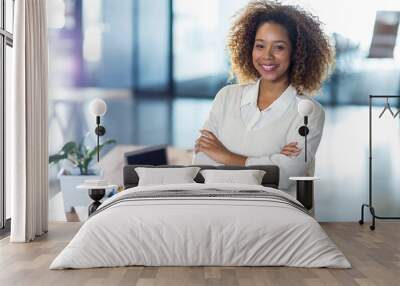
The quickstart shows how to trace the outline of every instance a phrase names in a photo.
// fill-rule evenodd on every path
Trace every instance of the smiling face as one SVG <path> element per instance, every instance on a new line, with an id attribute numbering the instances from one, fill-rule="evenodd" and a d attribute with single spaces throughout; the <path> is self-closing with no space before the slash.
<path id="1" fill-rule="evenodd" d="M 288 76 L 291 52 L 292 48 L 288 33 L 284 26 L 271 22 L 266 22 L 259 27 L 256 33 L 254 47 L 253 45 L 252 58 L 253 64 L 256 69 L 262 78 L 267 81 L 273 83 L 284 81 L 288 81 Z"/>

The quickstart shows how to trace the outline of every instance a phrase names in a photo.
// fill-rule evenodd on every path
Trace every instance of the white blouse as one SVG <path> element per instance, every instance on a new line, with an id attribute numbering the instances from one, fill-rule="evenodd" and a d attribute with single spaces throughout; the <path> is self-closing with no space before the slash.
<path id="1" fill-rule="evenodd" d="M 226 86 L 219 91 L 214 100 L 208 117 L 203 128 L 213 132 L 225 147 L 232 152 L 247 157 L 246 166 L 255 165 L 277 165 L 280 169 L 280 177 L 279 188 L 293 191 L 294 187 L 293 182 L 287 179 L 291 176 L 298 176 L 313 175 L 314 160 L 317 149 L 321 139 L 324 125 L 325 113 L 321 105 L 309 96 L 299 96 L 293 86 L 289 86 L 266 110 L 259 111 L 257 104 L 259 85 L 260 81 L 250 84 L 236 84 Z M 314 102 L 314 109 L 308 120 L 308 125 L 310 132 L 307 137 L 307 164 L 304 157 L 304 137 L 300 136 L 298 130 L 303 124 L 304 120 L 297 110 L 297 105 L 300 100 L 306 98 Z M 298 147 L 303 149 L 297 157 L 289 157 L 280 153 L 281 149 L 291 142 L 298 142 Z M 200 152 L 193 155 L 193 164 L 203 164 L 220 165 L 205 154 Z"/>
<path id="2" fill-rule="evenodd" d="M 258 107 L 257 103 L 258 99 L 258 93 L 260 81 L 257 81 L 256 85 L 253 91 L 242 94 L 241 98 L 240 109 L 242 119 L 246 126 L 248 131 L 260 129 L 261 128 L 270 122 L 280 117 L 297 94 L 295 88 L 290 85 L 270 106 L 265 109 L 261 111 Z"/>

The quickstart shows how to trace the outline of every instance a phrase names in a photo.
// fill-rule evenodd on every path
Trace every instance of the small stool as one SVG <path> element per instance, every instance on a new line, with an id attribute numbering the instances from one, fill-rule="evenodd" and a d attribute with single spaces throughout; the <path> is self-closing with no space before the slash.
<path id="1" fill-rule="evenodd" d="M 314 181 L 320 179 L 317 177 L 310 177 L 304 176 L 306 177 L 291 177 L 288 179 L 295 181 L 296 181 L 296 198 L 307 210 L 311 210 L 313 208 L 314 200 Z"/>

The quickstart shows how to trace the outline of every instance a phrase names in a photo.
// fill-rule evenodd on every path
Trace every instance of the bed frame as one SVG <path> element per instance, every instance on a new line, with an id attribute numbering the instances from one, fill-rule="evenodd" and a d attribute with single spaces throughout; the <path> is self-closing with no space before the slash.
<path id="1" fill-rule="evenodd" d="M 248 167 L 240 166 L 223 166 L 201 165 L 190 165 L 190 166 L 199 167 L 203 170 L 207 169 L 230 170 L 262 170 L 266 172 L 262 180 L 262 185 L 267 187 L 278 188 L 279 180 L 279 167 L 274 165 L 264 165 L 246 166 Z M 123 177 L 124 189 L 135 187 L 138 185 L 139 178 L 134 168 L 140 167 L 144 167 L 153 168 L 155 167 L 160 168 L 176 168 L 187 167 L 189 166 L 178 165 L 164 165 L 160 166 L 146 165 L 128 165 L 124 166 L 123 173 Z M 200 171 L 194 179 L 198 183 L 204 183 L 204 179 L 200 173 Z"/>

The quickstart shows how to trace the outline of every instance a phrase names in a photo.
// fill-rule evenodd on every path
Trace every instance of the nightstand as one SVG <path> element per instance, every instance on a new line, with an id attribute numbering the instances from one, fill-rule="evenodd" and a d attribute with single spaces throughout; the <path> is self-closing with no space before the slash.
<path id="1" fill-rule="evenodd" d="M 313 208 L 314 200 L 314 181 L 319 180 L 319 178 L 317 177 L 309 177 L 305 176 L 307 177 L 291 177 L 288 179 L 295 181 L 296 181 L 296 199 L 304 205 L 304 206 L 307 210 L 311 210 Z"/>
<path id="2" fill-rule="evenodd" d="M 106 189 L 112 188 L 116 188 L 118 187 L 117 185 L 109 184 L 102 180 L 93 180 L 89 181 L 85 181 L 84 184 L 77 186 L 78 189 L 87 189 L 89 197 L 93 200 L 93 202 L 88 208 L 88 213 L 89 217 L 93 212 L 95 212 L 97 209 L 101 204 L 100 200 L 103 198 L 106 192 Z"/>

